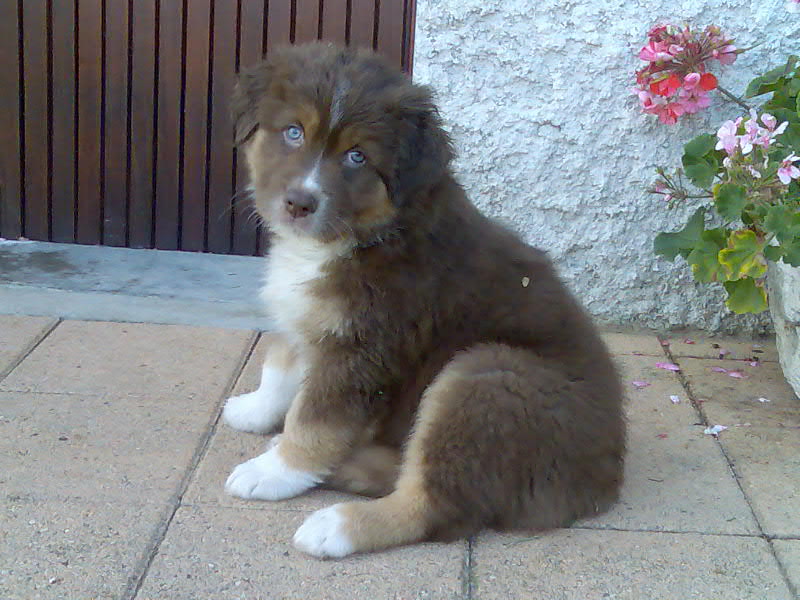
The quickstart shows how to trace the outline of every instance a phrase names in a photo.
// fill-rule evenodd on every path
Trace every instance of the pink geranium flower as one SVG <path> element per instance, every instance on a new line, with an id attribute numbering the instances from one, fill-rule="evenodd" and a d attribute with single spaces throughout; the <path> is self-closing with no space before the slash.
<path id="1" fill-rule="evenodd" d="M 722 48 L 713 50 L 712 53 L 712 57 L 724 65 L 729 65 L 734 63 L 738 56 L 736 47 L 732 45 L 727 45 Z"/>
<path id="2" fill-rule="evenodd" d="M 735 151 L 739 143 L 738 128 L 742 120 L 741 117 L 734 121 L 729 120 L 724 122 L 717 132 L 718 141 L 715 147 L 716 150 L 720 150 L 724 149 L 728 155 L 732 155 Z"/>
<path id="3" fill-rule="evenodd" d="M 673 55 L 669 53 L 667 44 L 660 42 L 651 40 L 646 46 L 642 47 L 639 53 L 639 58 L 646 61 L 650 62 L 669 61 L 673 60 Z"/>
<path id="4" fill-rule="evenodd" d="M 779 179 L 784 185 L 788 185 L 792 179 L 796 179 L 800 178 L 800 168 L 792 164 L 800 159 L 800 158 L 793 153 L 792 153 L 782 161 L 777 173 Z"/>

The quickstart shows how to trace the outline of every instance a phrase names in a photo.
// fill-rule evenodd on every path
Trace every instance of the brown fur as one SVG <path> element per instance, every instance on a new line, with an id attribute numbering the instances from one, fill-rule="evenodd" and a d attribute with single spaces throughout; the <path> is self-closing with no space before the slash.
<path id="1" fill-rule="evenodd" d="M 347 533 L 358 551 L 431 538 L 445 538 L 473 533 L 484 527 L 541 529 L 560 526 L 607 509 L 616 498 L 621 484 L 625 437 L 621 388 L 608 353 L 589 319 L 559 280 L 546 254 L 523 243 L 518 236 L 486 218 L 470 203 L 450 172 L 451 147 L 427 89 L 413 84 L 373 54 L 318 45 L 276 50 L 260 65 L 242 74 L 233 102 L 238 141 L 246 150 L 258 212 L 275 232 L 275 246 L 305 239 L 342 248 L 301 291 L 311 307 L 289 332 L 308 366 L 306 378 L 288 413 L 279 452 L 289 466 L 321 474 L 333 487 L 375 495 L 392 491 L 384 499 L 343 505 Z M 319 209 L 302 220 L 287 217 L 283 200 L 316 164 L 318 168 Z M 306 132 L 302 148 L 287 147 L 284 131 L 296 123 Z M 346 162 L 353 147 L 365 153 L 366 163 L 356 168 Z M 396 485 L 397 455 L 404 452 Z"/>

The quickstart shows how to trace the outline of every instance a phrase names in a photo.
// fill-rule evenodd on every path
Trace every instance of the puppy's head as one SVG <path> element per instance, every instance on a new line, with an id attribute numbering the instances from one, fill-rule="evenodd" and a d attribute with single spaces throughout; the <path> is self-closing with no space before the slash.
<path id="1" fill-rule="evenodd" d="M 244 148 L 258 212 L 272 229 L 281 234 L 310 237 L 321 242 L 343 241 L 355 244 L 370 244 L 395 227 L 404 212 L 420 210 L 415 204 L 427 201 L 426 192 L 446 175 L 452 155 L 450 141 L 441 128 L 440 119 L 427 88 L 411 84 L 407 77 L 373 53 L 321 44 L 277 48 L 260 64 L 240 75 L 233 97 L 236 144 Z"/>

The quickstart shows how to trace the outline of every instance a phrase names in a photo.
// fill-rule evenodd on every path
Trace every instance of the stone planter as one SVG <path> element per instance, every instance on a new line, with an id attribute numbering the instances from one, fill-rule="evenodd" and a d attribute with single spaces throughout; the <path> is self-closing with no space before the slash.
<path id="1" fill-rule="evenodd" d="M 770 263 L 768 275 L 769 297 L 769 307 L 773 320 L 776 333 L 776 341 L 781 365 L 786 379 L 797 395 L 800 396 L 800 268 L 792 267 L 782 262 L 777 263 Z"/>

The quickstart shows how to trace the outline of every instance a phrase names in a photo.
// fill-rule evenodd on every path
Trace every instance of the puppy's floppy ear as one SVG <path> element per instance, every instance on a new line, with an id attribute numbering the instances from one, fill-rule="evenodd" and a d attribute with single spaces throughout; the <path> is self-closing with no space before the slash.
<path id="1" fill-rule="evenodd" d="M 415 86 L 418 97 L 408 104 L 402 112 L 402 120 L 400 146 L 397 153 L 397 164 L 393 188 L 396 203 L 403 203 L 412 195 L 424 192 L 437 184 L 448 171 L 448 166 L 454 155 L 452 144 L 448 135 L 442 128 L 442 123 L 438 110 L 431 100 L 430 93 L 426 88 Z"/>
<path id="2" fill-rule="evenodd" d="M 240 73 L 232 95 L 231 108 L 234 124 L 234 145 L 239 146 L 247 141 L 254 133 L 260 124 L 258 114 L 259 102 L 267 90 L 271 76 L 271 67 L 265 60 L 255 66 L 245 70 Z"/>

